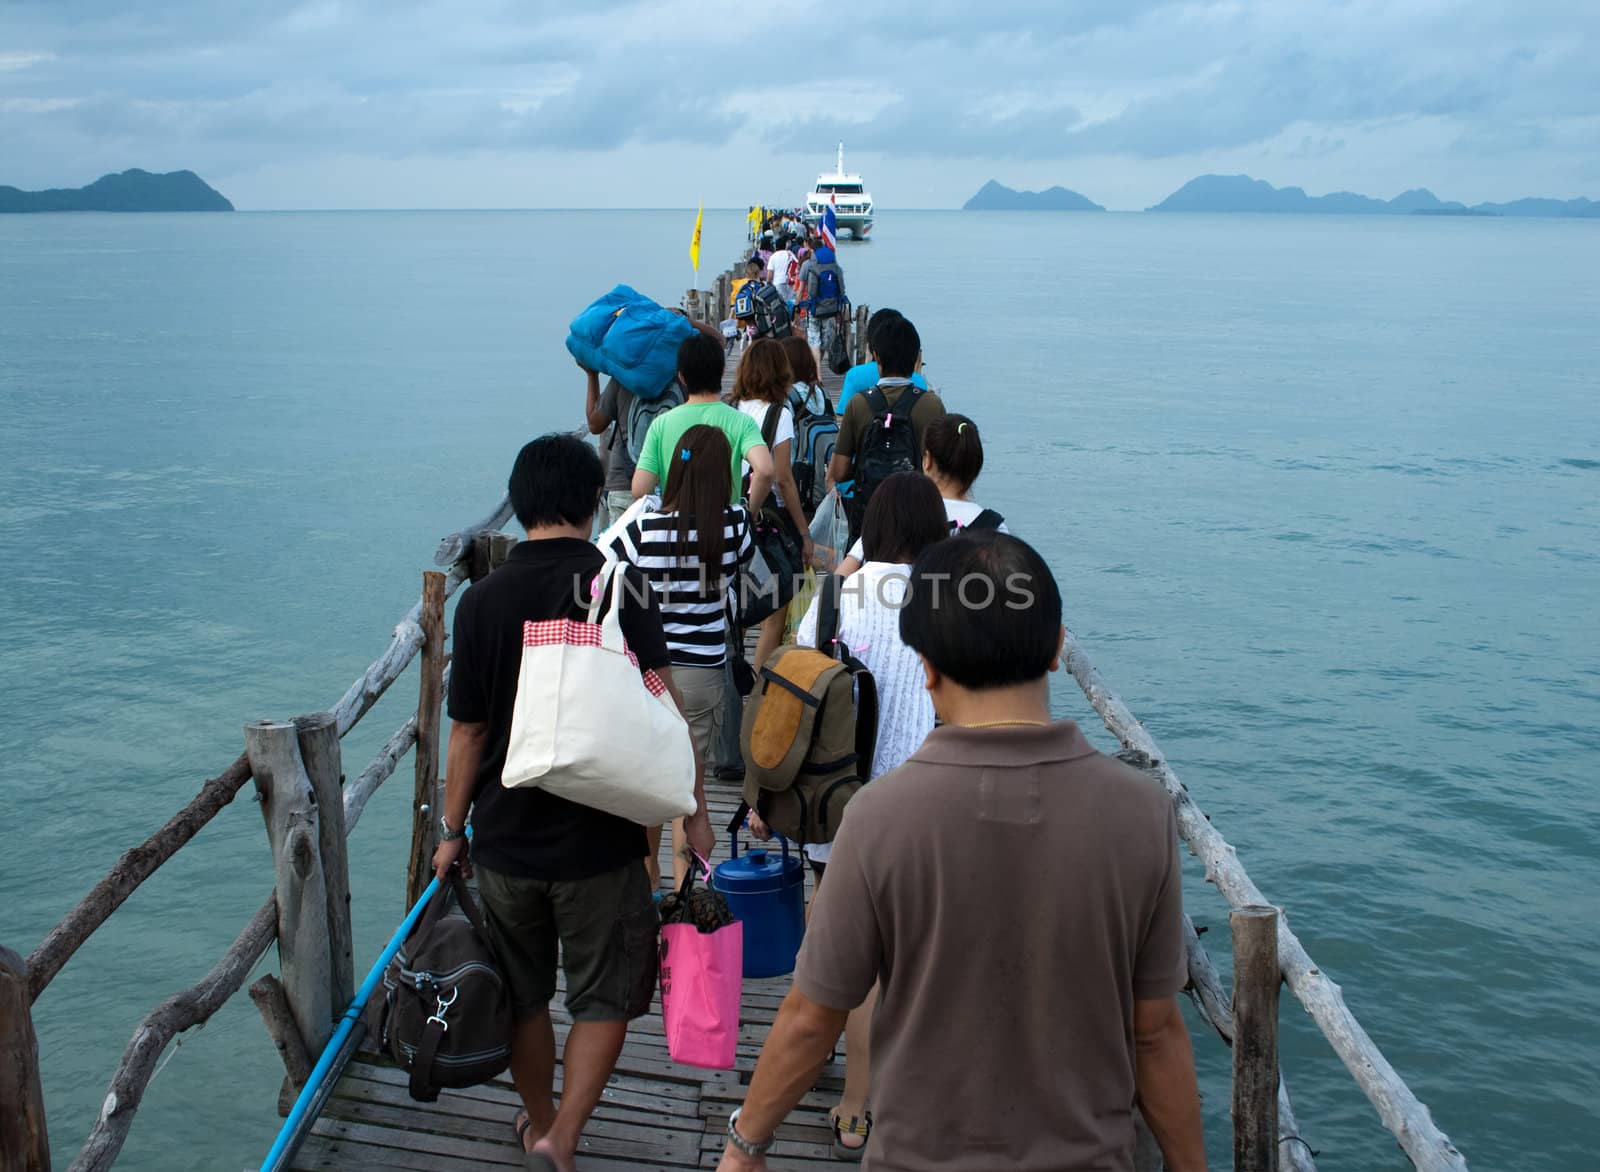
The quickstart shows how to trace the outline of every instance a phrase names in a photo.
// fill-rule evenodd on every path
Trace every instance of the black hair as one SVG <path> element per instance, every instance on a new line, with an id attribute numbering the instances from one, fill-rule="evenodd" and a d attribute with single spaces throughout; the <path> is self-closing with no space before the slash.
<path id="1" fill-rule="evenodd" d="M 985 690 L 1022 684 L 1045 676 L 1057 655 L 1062 613 L 1061 593 L 1051 571 L 1037 551 L 1018 538 L 992 530 L 965 532 L 926 547 L 913 562 L 907 599 L 899 614 L 899 637 L 941 673 L 965 689 Z"/>
<path id="2" fill-rule="evenodd" d="M 515 515 L 524 529 L 564 523 L 581 526 L 588 524 L 596 513 L 605 476 L 599 457 L 593 446 L 567 433 L 550 433 L 531 441 L 520 450 L 509 479 L 508 488 Z"/>
<path id="3" fill-rule="evenodd" d="M 732 448 L 721 429 L 701 424 L 685 429 L 675 450 L 668 454 L 668 466 L 662 498 L 662 511 L 676 512 L 674 554 L 678 566 L 692 565 L 691 558 L 698 562 L 702 597 L 720 597 L 725 588 L 721 579 L 726 544 L 725 516 L 732 493 Z"/>
<path id="4" fill-rule="evenodd" d="M 764 270 L 765 266 L 758 256 L 751 256 L 745 262 L 746 266 L 754 266 L 759 270 Z"/>
<path id="5" fill-rule="evenodd" d="M 881 308 L 876 310 L 869 316 L 865 332 L 866 345 L 869 350 L 875 350 L 875 341 L 877 332 L 885 322 L 903 316 L 898 310 L 891 308 Z"/>
<path id="6" fill-rule="evenodd" d="M 923 449 L 940 473 L 952 481 L 964 492 L 975 482 L 982 469 L 984 457 L 982 442 L 975 423 L 968 417 L 954 413 L 947 413 L 931 420 L 924 431 Z"/>
<path id="7" fill-rule="evenodd" d="M 898 377 L 908 377 L 914 372 L 921 350 L 920 338 L 916 329 L 910 321 L 901 315 L 883 322 L 876 333 L 873 349 L 879 363 L 881 376 Z"/>
<path id="8" fill-rule="evenodd" d="M 677 370 L 689 394 L 720 391 L 725 363 L 725 345 L 697 329 L 680 344 L 677 357 Z"/>
<path id="9" fill-rule="evenodd" d="M 907 471 L 892 474 L 874 489 L 863 519 L 861 535 L 865 560 L 909 564 L 927 546 L 944 539 L 949 534 L 949 523 L 943 499 L 931 479 L 920 473 Z"/>

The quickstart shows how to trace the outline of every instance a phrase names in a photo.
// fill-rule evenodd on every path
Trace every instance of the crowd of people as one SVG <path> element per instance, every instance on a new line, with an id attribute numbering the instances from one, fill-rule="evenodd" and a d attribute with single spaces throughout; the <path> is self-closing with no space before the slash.
<path id="1" fill-rule="evenodd" d="M 623 631 L 640 670 L 657 672 L 687 722 L 701 770 L 742 771 L 725 757 L 730 694 L 743 645 L 738 582 L 763 542 L 785 541 L 823 584 L 761 617 L 752 667 L 758 674 L 785 642 L 854 658 L 872 675 L 878 694 L 875 746 L 833 841 L 805 846 L 815 889 L 793 981 L 765 1043 L 744 1103 L 728 1122 L 723 1172 L 762 1169 L 777 1132 L 845 1036 L 845 1088 L 830 1112 L 834 1156 L 888 1172 L 1131 1169 L 1137 1106 L 1174 1172 L 1206 1167 L 1190 1039 L 1175 1001 L 1187 978 L 1177 832 L 1169 798 L 1146 777 L 1093 749 L 1074 722 L 1053 718 L 1048 689 L 1064 643 L 1060 589 L 1044 559 L 973 495 L 985 458 L 978 422 L 951 411 L 921 372 L 921 336 L 904 314 L 883 308 L 867 324 L 868 361 L 847 372 L 837 403 L 824 390 L 814 349 L 800 333 L 746 340 L 728 397 L 721 391 L 730 350 L 721 331 L 697 326 L 677 351 L 682 402 L 650 419 L 641 443 L 630 442 L 630 393 L 587 371 L 586 417 L 599 449 L 563 433 L 532 440 L 515 460 L 510 495 L 525 537 L 503 567 L 466 591 L 455 616 L 447 795 L 437 873 L 468 862 L 463 833 L 470 819 L 483 912 L 516 1006 L 511 1072 L 524 1107 L 513 1122 L 530 1168 L 572 1172 L 579 1137 L 615 1065 L 631 1020 L 647 1012 L 657 961 L 653 929 L 660 827 L 642 827 L 540 791 L 499 786 L 525 622 L 586 615 L 590 584 L 606 559 L 620 563 L 637 601 L 622 611 Z M 820 412 L 837 416 L 837 439 L 819 491 L 809 491 L 795 436 Z M 849 549 L 825 564 L 807 529 L 820 497 L 848 515 Z M 559 954 L 571 1018 L 559 1105 L 552 1096 L 555 1044 L 549 1011 Z M 751 255 L 764 280 L 804 269 L 788 232 L 803 225 L 776 216 L 770 250 Z M 694 814 L 672 826 L 675 868 L 714 842 L 702 787 Z M 748 815 L 753 834 L 770 834 L 759 807 Z"/>
<path id="2" fill-rule="evenodd" d="M 793 323 L 798 323 L 819 368 L 843 326 L 849 301 L 835 247 L 797 212 L 765 212 L 759 230 L 754 229 L 750 254 L 736 267 L 727 308 L 735 333 L 747 343 L 761 336 L 780 338 L 788 336 Z M 773 321 L 764 314 L 756 293 L 764 286 L 771 286 L 786 313 Z"/>

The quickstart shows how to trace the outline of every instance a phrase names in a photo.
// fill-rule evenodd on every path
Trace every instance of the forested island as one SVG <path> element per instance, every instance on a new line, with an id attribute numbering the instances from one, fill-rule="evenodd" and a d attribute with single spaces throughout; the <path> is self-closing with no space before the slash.
<path id="1" fill-rule="evenodd" d="M 24 191 L 15 187 L 0 185 L 0 213 L 23 213 L 85 211 L 114 212 L 157 212 L 234 211 L 232 203 L 193 172 L 186 170 L 157 175 L 140 169 L 131 169 L 118 174 L 109 174 L 82 188 Z"/>
<path id="2" fill-rule="evenodd" d="M 1079 193 L 1060 186 L 1054 186 L 1042 192 L 1014 190 L 991 180 L 963 205 L 963 210 L 998 211 L 1026 210 L 1031 211 L 1105 211 L 1104 207 L 1091 201 Z"/>
<path id="3" fill-rule="evenodd" d="M 1232 212 L 1503 216 L 1600 218 L 1600 203 L 1586 198 L 1567 200 L 1527 198 L 1505 203 L 1481 203 L 1470 207 L 1459 202 L 1441 200 L 1425 187 L 1409 190 L 1388 201 L 1345 191 L 1310 197 L 1301 187 L 1278 187 L 1245 175 L 1205 175 L 1192 180 L 1159 204 L 1145 210 L 1155 212 Z"/>
<path id="4" fill-rule="evenodd" d="M 1442 200 L 1426 188 L 1414 188 L 1388 200 L 1342 191 L 1313 197 L 1297 186 L 1279 187 L 1246 175 L 1225 176 L 1210 174 L 1194 178 L 1160 203 L 1145 209 L 1149 212 L 1369 214 L 1482 217 L 1600 218 L 1600 202 L 1581 197 L 1567 200 L 1532 197 L 1504 203 L 1481 203 L 1470 206 L 1457 201 Z M 963 205 L 963 210 L 1002 211 L 1105 211 L 1102 206 L 1075 192 L 1057 185 L 1041 192 L 1013 190 L 992 179 Z"/>

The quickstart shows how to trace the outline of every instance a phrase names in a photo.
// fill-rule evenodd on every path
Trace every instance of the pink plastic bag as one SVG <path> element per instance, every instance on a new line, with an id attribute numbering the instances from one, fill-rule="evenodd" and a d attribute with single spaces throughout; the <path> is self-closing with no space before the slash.
<path id="1" fill-rule="evenodd" d="M 661 929 L 660 978 L 663 1017 L 669 1053 L 674 1061 L 692 1066 L 721 1070 L 734 1068 L 740 1022 L 743 952 L 742 923 L 735 921 L 710 933 L 700 932 L 693 922 L 665 923 Z"/>

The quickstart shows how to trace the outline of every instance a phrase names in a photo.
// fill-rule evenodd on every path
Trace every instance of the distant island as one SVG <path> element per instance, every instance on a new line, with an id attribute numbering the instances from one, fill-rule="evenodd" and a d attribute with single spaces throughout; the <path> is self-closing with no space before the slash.
<path id="1" fill-rule="evenodd" d="M 232 203 L 191 171 L 186 170 L 157 175 L 140 169 L 131 169 L 118 174 L 109 174 L 82 188 L 25 191 L 9 186 L 0 186 L 0 213 L 62 212 L 66 211 L 147 212 L 234 211 Z"/>
<path id="2" fill-rule="evenodd" d="M 1091 201 L 1077 192 L 1058 186 L 1039 192 L 1014 190 L 991 180 L 963 205 L 963 210 L 996 211 L 1105 211 L 1104 207 Z"/>
<path id="3" fill-rule="evenodd" d="M 1411 189 L 1388 201 L 1344 191 L 1311 197 L 1300 187 L 1279 188 L 1245 175 L 1204 175 L 1192 180 L 1159 204 L 1145 210 L 1155 212 L 1234 212 L 1431 215 L 1436 216 L 1519 216 L 1600 218 L 1600 203 L 1586 198 L 1567 200 L 1528 198 L 1502 204 L 1484 203 L 1470 207 L 1455 201 L 1442 201 L 1426 188 Z"/>

